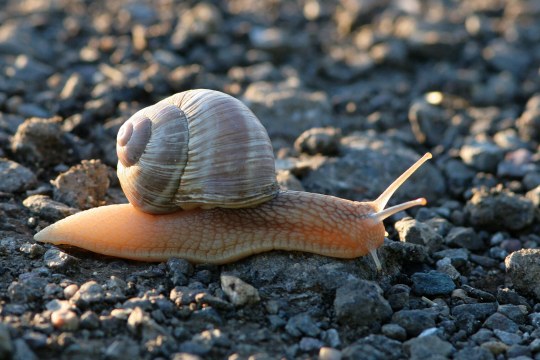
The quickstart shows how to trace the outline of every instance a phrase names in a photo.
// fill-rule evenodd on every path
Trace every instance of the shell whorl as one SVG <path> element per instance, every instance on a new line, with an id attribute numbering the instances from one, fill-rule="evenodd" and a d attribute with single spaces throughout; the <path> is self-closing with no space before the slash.
<path id="1" fill-rule="evenodd" d="M 118 174 L 122 188 L 131 204 L 145 212 L 157 214 L 171 212 L 181 209 L 223 207 L 236 208 L 253 206 L 273 198 L 278 191 L 272 146 L 265 129 L 253 113 L 239 100 L 218 91 L 200 89 L 178 93 L 137 112 L 123 124 L 117 136 Z"/>

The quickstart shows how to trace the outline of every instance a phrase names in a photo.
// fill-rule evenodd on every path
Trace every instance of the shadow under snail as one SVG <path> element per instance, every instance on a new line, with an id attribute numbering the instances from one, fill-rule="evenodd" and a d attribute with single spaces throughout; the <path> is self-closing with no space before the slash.
<path id="1" fill-rule="evenodd" d="M 219 264 L 231 262 L 250 255 L 276 249 L 310 252 L 338 258 L 354 258 L 371 253 L 378 269 L 382 268 L 375 250 L 383 244 L 385 233 L 383 220 L 400 211 L 427 203 L 421 198 L 384 209 L 391 196 L 432 154 L 427 153 L 399 177 L 374 201 L 360 202 L 314 193 L 280 190 L 277 184 L 272 146 L 266 131 L 254 114 L 239 100 L 218 91 L 199 89 L 176 94 L 137 112 L 121 126 L 117 137 L 118 177 L 130 204 L 110 205 L 83 211 L 52 224 L 36 234 L 35 241 L 71 245 L 107 255 L 142 261 L 163 261 L 174 256 L 192 261 Z"/>

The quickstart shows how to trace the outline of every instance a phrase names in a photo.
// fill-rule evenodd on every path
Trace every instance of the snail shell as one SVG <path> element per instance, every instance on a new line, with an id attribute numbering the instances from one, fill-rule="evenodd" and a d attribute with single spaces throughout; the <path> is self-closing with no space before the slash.
<path id="1" fill-rule="evenodd" d="M 276 179 L 273 149 L 266 131 L 255 115 L 239 100 L 218 91 L 200 89 L 178 93 L 137 112 L 122 125 L 117 136 L 118 174 L 122 188 L 131 204 L 145 212 L 156 214 L 173 212 L 182 209 L 223 207 L 236 208 L 253 206 L 272 199 L 279 190 Z"/>

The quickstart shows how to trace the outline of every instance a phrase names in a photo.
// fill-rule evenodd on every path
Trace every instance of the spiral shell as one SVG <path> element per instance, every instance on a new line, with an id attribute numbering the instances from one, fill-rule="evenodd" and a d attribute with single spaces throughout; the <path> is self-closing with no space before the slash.
<path id="1" fill-rule="evenodd" d="M 223 207 L 236 208 L 253 206 L 273 198 L 278 190 L 272 146 L 265 129 L 253 113 L 239 100 L 218 91 L 199 89 L 176 94 L 137 112 L 122 125 L 117 136 L 118 174 L 122 188 L 131 204 L 145 212 L 156 214 L 172 212 L 181 209 Z"/>

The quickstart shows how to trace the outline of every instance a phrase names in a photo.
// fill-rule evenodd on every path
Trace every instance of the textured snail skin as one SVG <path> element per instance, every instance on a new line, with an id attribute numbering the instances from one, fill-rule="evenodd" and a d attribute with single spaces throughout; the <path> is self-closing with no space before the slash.
<path id="1" fill-rule="evenodd" d="M 200 209 L 176 212 L 171 214 L 153 215 L 141 212 L 128 204 L 103 206 L 75 214 L 44 229 L 35 236 L 36 241 L 77 246 L 97 253 L 141 261 L 162 261 L 172 257 L 179 257 L 195 262 L 222 264 L 254 254 L 276 249 L 303 251 L 341 258 L 353 258 L 364 255 L 379 247 L 384 239 L 385 230 L 382 221 L 373 220 L 368 216 L 376 212 L 375 206 L 368 202 L 356 202 L 319 194 L 291 191 L 281 191 L 274 199 L 253 208 L 231 209 L 217 208 L 204 210 Z"/>

